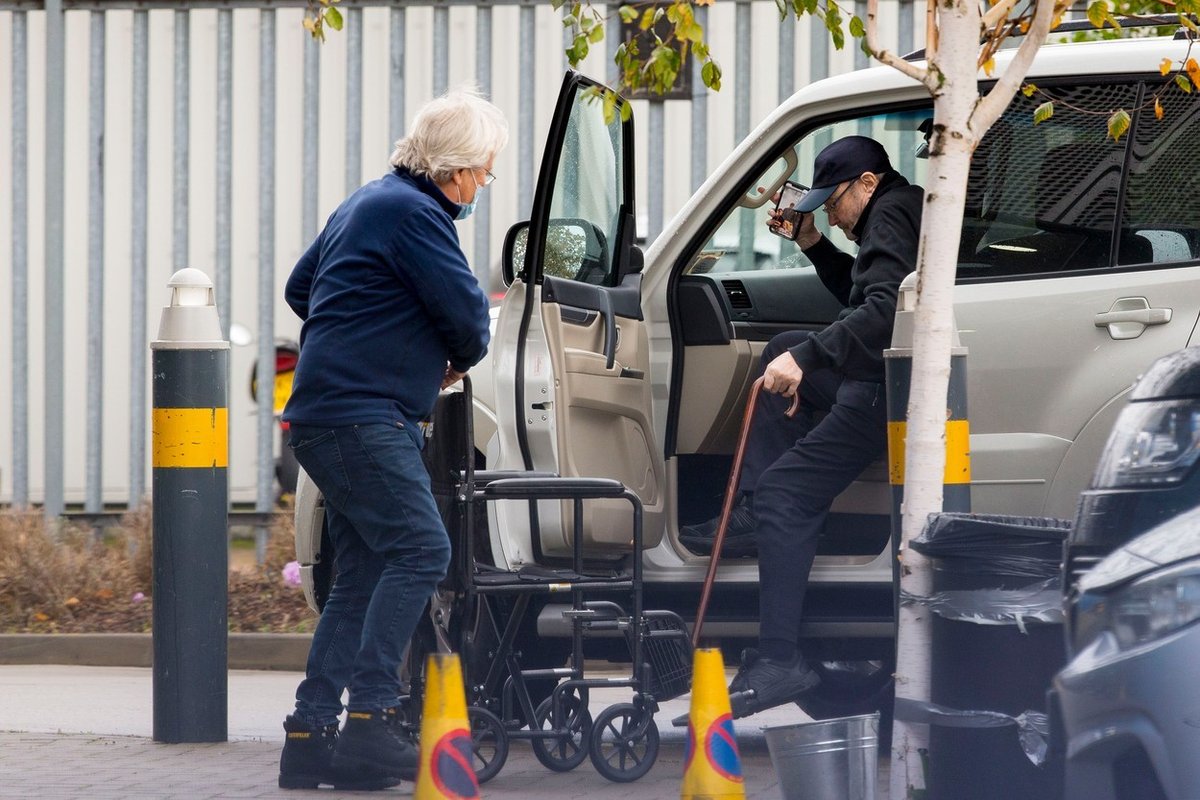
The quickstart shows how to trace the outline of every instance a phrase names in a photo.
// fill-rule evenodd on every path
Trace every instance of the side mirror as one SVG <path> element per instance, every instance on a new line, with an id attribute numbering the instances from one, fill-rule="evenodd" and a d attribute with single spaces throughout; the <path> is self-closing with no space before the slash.
<path id="1" fill-rule="evenodd" d="M 511 286 L 519 270 L 523 276 L 525 271 L 525 257 L 530 221 L 522 221 L 511 226 L 506 235 L 503 246 L 501 264 L 501 274 L 503 283 L 507 287 Z"/>

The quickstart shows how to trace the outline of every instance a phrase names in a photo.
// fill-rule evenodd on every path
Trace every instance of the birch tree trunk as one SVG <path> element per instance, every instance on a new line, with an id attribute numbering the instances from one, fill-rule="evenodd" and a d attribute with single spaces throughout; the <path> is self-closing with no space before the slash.
<path id="1" fill-rule="evenodd" d="M 970 159 L 977 142 L 969 127 L 970 115 L 978 99 L 977 72 L 979 18 L 977 5 L 971 0 L 957 0 L 952 4 L 939 4 L 938 49 L 928 67 L 939 86 L 934 92 L 934 123 L 918 257 L 912 374 L 907 421 L 900 580 L 902 593 L 924 597 L 932 592 L 931 570 L 924 557 L 909 548 L 909 542 L 920 533 L 929 515 L 942 509 L 948 386 L 953 336 L 953 291 Z M 896 697 L 927 701 L 930 696 L 930 611 L 924 605 L 901 605 L 898 630 L 896 682 Z M 893 730 L 890 790 L 891 798 L 909 797 L 911 790 L 925 788 L 920 751 L 928 749 L 928 725 L 910 725 L 896 719 Z"/>
<path id="2" fill-rule="evenodd" d="M 930 515 L 942 509 L 946 451 L 947 396 L 954 329 L 953 292 L 971 156 L 982 137 L 1009 104 L 1050 27 L 1055 1 L 1041 0 L 1026 37 L 994 88 L 982 99 L 978 93 L 981 23 L 979 7 L 973 0 L 939 0 L 927 69 L 919 72 L 890 54 L 876 51 L 879 59 L 924 82 L 934 97 L 934 123 L 918 256 L 912 375 L 907 420 L 904 498 L 902 512 L 900 588 L 904 594 L 924 598 L 932 592 L 931 570 L 927 560 L 908 545 L 920 533 Z M 921 701 L 930 700 L 930 611 L 923 605 L 902 605 L 899 612 L 895 696 Z M 894 721 L 889 789 L 892 800 L 911 797 L 926 785 L 920 753 L 928 748 L 928 726 Z"/>

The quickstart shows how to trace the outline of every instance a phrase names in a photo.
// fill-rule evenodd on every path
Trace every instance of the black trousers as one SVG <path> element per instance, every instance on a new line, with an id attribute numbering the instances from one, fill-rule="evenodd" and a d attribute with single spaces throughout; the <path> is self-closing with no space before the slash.
<path id="1" fill-rule="evenodd" d="M 805 374 L 800 385 L 801 405 L 793 419 L 784 414 L 792 399 L 764 392 L 758 400 L 744 456 L 740 489 L 752 493 L 759 554 L 760 596 L 760 638 L 797 642 L 805 592 L 821 531 L 833 500 L 886 450 L 887 413 L 883 383 L 847 379 L 832 370 L 816 370 Z M 763 369 L 774 358 L 805 340 L 811 332 L 793 331 L 772 338 L 762 356 Z"/>

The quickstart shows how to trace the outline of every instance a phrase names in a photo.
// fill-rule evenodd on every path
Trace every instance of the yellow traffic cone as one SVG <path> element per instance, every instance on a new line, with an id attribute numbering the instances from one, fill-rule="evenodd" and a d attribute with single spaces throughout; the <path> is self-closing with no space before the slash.
<path id="1" fill-rule="evenodd" d="M 417 800 L 468 800 L 480 797 L 479 784 L 472 766 L 472 749 L 460 661 L 456 654 L 432 654 L 427 658 L 425 690 L 420 737 L 419 767 L 413 798 Z"/>
<path id="2" fill-rule="evenodd" d="M 693 676 L 684 774 L 681 789 L 681 800 L 708 800 L 712 798 L 745 798 L 744 781 L 732 718 L 730 698 L 725 682 L 724 666 L 720 649 L 697 649 L 694 655 Z"/>

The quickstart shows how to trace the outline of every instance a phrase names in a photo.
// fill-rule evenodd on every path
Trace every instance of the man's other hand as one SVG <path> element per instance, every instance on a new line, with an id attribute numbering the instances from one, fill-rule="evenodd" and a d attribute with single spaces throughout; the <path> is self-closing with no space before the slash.
<path id="1" fill-rule="evenodd" d="M 813 213 L 802 213 L 800 219 L 797 231 L 794 238 L 797 244 L 802 250 L 806 250 L 820 241 L 822 235 L 815 225 L 815 218 Z"/>
<path id="2" fill-rule="evenodd" d="M 445 389 L 450 386 L 460 381 L 468 373 L 464 372 L 460 372 L 447 365 L 445 373 L 441 385 L 441 389 Z"/>
<path id="3" fill-rule="evenodd" d="M 789 352 L 784 352 L 769 363 L 764 373 L 763 388 L 767 391 L 789 397 L 794 396 L 803 377 L 803 372 Z"/>

